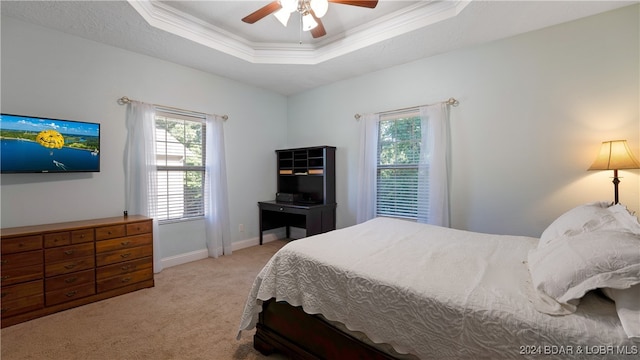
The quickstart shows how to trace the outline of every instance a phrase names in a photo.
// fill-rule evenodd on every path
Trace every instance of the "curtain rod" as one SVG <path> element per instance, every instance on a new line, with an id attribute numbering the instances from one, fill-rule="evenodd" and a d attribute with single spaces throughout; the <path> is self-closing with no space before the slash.
<path id="1" fill-rule="evenodd" d="M 455 107 L 459 105 L 459 101 L 452 97 L 445 101 L 441 101 L 433 104 L 429 104 L 402 108 L 378 113 L 376 114 L 380 114 L 391 113 L 406 110 L 417 108 L 423 106 L 428 106 L 438 104 L 445 104 L 450 105 Z M 360 114 L 355 114 L 354 117 L 357 121 L 358 120 L 360 119 L 362 115 Z"/>
<path id="2" fill-rule="evenodd" d="M 163 105 L 153 104 L 154 106 L 162 108 L 174 110 L 183 112 L 198 113 L 199 113 L 199 112 L 173 107 Z M 138 100 L 134 100 L 127 97 L 128 96 L 124 96 L 118 99 L 118 103 L 121 105 L 127 104 Z M 221 117 L 224 121 L 228 120 L 228 115 L 224 114 L 226 115 L 209 114 L 212 115 Z"/>

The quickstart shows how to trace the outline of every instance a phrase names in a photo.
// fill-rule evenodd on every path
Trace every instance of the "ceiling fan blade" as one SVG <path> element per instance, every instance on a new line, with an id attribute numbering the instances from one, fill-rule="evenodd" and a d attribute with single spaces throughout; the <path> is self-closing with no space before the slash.
<path id="1" fill-rule="evenodd" d="M 348 5 L 364 7 L 369 8 L 374 8 L 377 6 L 378 0 L 328 0 L 329 2 L 334 3 Z"/>
<path id="2" fill-rule="evenodd" d="M 273 13 L 277 11 L 282 8 L 279 1 L 273 1 L 247 16 L 241 20 L 246 23 L 252 24 Z"/>
<path id="3" fill-rule="evenodd" d="M 310 30 L 311 33 L 313 38 L 318 38 L 323 36 L 326 35 L 326 31 L 322 22 L 320 18 L 316 17 L 316 16 L 313 10 L 311 10 L 310 13 L 314 19 L 317 23 L 316 27 Z"/>

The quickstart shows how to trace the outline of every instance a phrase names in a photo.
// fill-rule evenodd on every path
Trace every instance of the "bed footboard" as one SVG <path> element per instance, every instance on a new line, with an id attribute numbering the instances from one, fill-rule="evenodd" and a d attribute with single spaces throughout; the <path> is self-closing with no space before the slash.
<path id="1" fill-rule="evenodd" d="M 305 313 L 301 308 L 292 306 L 284 302 L 277 302 L 272 299 L 263 303 L 263 308 L 260 314 L 254 338 L 254 348 L 266 356 L 277 351 L 293 359 L 353 359 L 390 360 L 395 358 L 384 352 L 364 343 L 352 336 L 332 326 L 320 317 Z"/>

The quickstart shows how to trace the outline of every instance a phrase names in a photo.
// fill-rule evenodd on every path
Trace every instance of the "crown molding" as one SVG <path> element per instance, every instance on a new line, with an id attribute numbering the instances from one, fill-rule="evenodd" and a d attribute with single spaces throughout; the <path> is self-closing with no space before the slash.
<path id="1" fill-rule="evenodd" d="M 402 9 L 314 44 L 297 44 L 253 42 L 158 1 L 150 0 L 126 0 L 149 25 L 251 63 L 268 64 L 312 65 L 321 63 L 366 47 L 407 33 L 456 16 L 472 1 L 421 1 L 411 6 Z"/>

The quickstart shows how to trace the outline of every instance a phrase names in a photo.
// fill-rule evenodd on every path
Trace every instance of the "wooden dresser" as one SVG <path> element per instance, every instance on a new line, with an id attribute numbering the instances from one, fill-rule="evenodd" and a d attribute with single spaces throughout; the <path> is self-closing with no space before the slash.
<path id="1" fill-rule="evenodd" d="M 154 287 L 153 270 L 153 247 L 152 220 L 146 217 L 134 215 L 126 217 L 117 217 L 71 222 L 1 229 L 0 235 L 1 251 L 1 327 L 5 327 L 67 309 L 145 288 Z"/>

